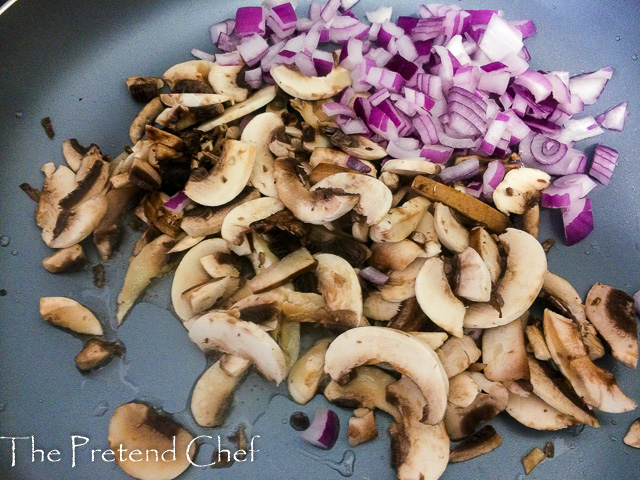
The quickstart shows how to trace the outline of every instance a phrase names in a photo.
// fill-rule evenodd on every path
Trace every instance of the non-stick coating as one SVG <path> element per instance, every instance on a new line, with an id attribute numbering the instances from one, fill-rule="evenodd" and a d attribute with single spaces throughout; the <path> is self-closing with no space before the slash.
<path id="1" fill-rule="evenodd" d="M 128 351 L 124 361 L 115 361 L 99 372 L 84 376 L 75 369 L 73 358 L 81 348 L 81 340 L 42 322 L 37 310 L 40 296 L 69 296 L 85 304 L 105 320 L 113 318 L 115 299 L 122 282 L 135 233 L 128 233 L 118 257 L 106 266 L 108 287 L 99 291 L 92 284 L 90 271 L 54 276 L 43 270 L 40 261 L 51 252 L 42 242 L 33 218 L 34 204 L 17 188 L 21 182 L 42 186 L 41 166 L 47 162 L 62 163 L 61 141 L 75 136 L 83 144 L 95 143 L 114 157 L 128 142 L 128 127 L 140 106 L 128 96 L 123 78 L 134 75 L 160 75 L 169 65 L 190 59 L 191 47 L 212 51 L 207 27 L 230 16 L 245 2 L 231 0 L 133 1 L 20 0 L 0 17 L 0 234 L 10 238 L 10 245 L 0 249 L 0 288 L 7 291 L 0 299 L 0 436 L 35 438 L 36 448 L 61 450 L 60 462 L 31 462 L 30 441 L 16 441 L 16 466 L 11 467 L 11 441 L 0 439 L 0 477 L 12 480 L 128 478 L 115 464 L 91 459 L 91 449 L 107 449 L 107 425 L 116 406 L 136 398 L 166 409 L 196 434 L 211 435 L 196 461 L 206 464 L 220 434 L 223 446 L 233 446 L 226 436 L 242 423 L 248 426 L 250 436 L 257 435 L 255 459 L 223 470 L 191 467 L 182 478 L 258 479 L 339 479 L 348 468 L 346 433 L 349 410 L 337 408 L 343 425 L 339 441 L 329 453 L 304 444 L 286 421 L 296 409 L 310 414 L 325 402 L 319 397 L 303 408 L 287 400 L 285 387 L 276 388 L 252 373 L 237 393 L 235 405 L 224 429 L 197 429 L 186 407 L 192 384 L 205 367 L 205 357 L 187 340 L 184 329 L 168 311 L 170 276 L 154 284 L 142 303 L 133 310 L 118 333 Z M 608 188 L 598 187 L 592 194 L 596 230 L 587 240 L 570 249 L 563 245 L 559 215 L 545 215 L 540 237 L 559 240 L 548 256 L 550 269 L 570 280 L 583 296 L 596 280 L 633 293 L 640 287 L 640 193 L 636 186 L 640 179 L 637 142 L 640 124 L 640 32 L 640 4 L 636 1 L 559 0 L 549 1 L 467 0 L 455 3 L 466 8 L 504 8 L 508 19 L 533 18 L 539 31 L 527 43 L 534 68 L 578 73 L 612 65 L 615 74 L 597 105 L 586 110 L 594 115 L 626 99 L 632 112 L 624 133 L 607 132 L 596 140 L 620 150 L 619 165 Z M 521 427 L 505 415 L 493 422 L 504 442 L 496 451 L 473 461 L 448 467 L 443 479 L 509 479 L 525 477 L 520 459 L 534 447 L 553 440 L 557 455 L 536 468 L 530 479 L 637 479 L 640 474 L 640 453 L 621 443 L 627 428 L 639 414 L 637 410 L 623 415 L 600 414 L 602 428 L 541 433 Z M 352 478 L 378 480 L 396 477 L 389 466 L 388 416 L 378 415 L 379 438 L 356 448 Z M 615 373 L 623 390 L 636 399 L 640 398 L 640 381 L 635 372 L 609 359 L 599 363 Z M 72 468 L 71 436 L 87 436 L 91 442 L 77 453 L 76 466 Z M 47 139 L 39 122 L 50 115 L 56 134 L 54 141 Z M 359 15 L 382 4 L 378 1 L 362 0 L 355 10 Z M 394 14 L 415 14 L 417 5 L 403 1 Z M 590 153 L 594 140 L 583 143 Z M 91 263 L 99 262 L 91 250 Z"/>

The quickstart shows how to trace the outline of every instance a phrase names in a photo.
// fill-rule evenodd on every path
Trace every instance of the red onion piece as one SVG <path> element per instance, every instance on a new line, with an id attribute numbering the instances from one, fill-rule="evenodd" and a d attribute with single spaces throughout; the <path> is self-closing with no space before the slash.
<path id="1" fill-rule="evenodd" d="M 191 50 L 191 54 L 195 57 L 201 60 L 203 60 L 211 62 L 215 62 L 216 60 L 216 55 L 214 54 L 208 53 L 198 49 L 194 48 Z"/>
<path id="2" fill-rule="evenodd" d="M 300 434 L 301 438 L 313 445 L 326 450 L 331 449 L 334 445 L 338 436 L 340 428 L 339 419 L 336 413 L 328 409 L 321 408 L 316 411 L 314 418 L 310 426 Z"/>
<path id="3" fill-rule="evenodd" d="M 242 42 L 237 46 L 237 50 L 249 67 L 255 65 L 268 53 L 269 46 L 265 40 L 258 34 L 254 34 L 244 38 Z"/>
<path id="4" fill-rule="evenodd" d="M 488 23 L 484 34 L 478 46 L 492 61 L 502 61 L 510 54 L 516 54 L 521 50 L 524 45 L 522 41 L 522 33 L 497 14 L 493 14 Z"/>
<path id="5" fill-rule="evenodd" d="M 555 137 L 559 140 L 565 143 L 577 142 L 577 141 L 596 136 L 605 132 L 598 124 L 592 116 L 588 116 L 578 119 L 569 119 L 564 122 L 564 127 L 560 133 Z"/>
<path id="6" fill-rule="evenodd" d="M 611 177 L 615 168 L 618 157 L 618 152 L 612 148 L 599 144 L 595 146 L 593 161 L 589 173 L 589 175 L 596 179 L 604 185 L 609 185 Z"/>
<path id="7" fill-rule="evenodd" d="M 510 22 L 510 24 L 520 31 L 524 39 L 536 33 L 537 31 L 534 23 L 530 20 L 523 20 L 521 21 Z"/>
<path id="8" fill-rule="evenodd" d="M 629 113 L 627 106 L 627 102 L 624 102 L 609 109 L 595 117 L 596 122 L 602 127 L 609 130 L 618 131 L 622 131 Z"/>
<path id="9" fill-rule="evenodd" d="M 611 67 L 607 67 L 594 72 L 578 75 L 570 78 L 569 87 L 571 93 L 579 95 L 585 105 L 591 105 L 597 100 L 604 89 L 607 83 L 611 78 L 613 72 Z"/>
<path id="10" fill-rule="evenodd" d="M 425 145 L 420 152 L 420 156 L 434 163 L 442 164 L 447 162 L 451 157 L 453 153 L 453 148 L 448 147 L 441 145 Z"/>
<path id="11" fill-rule="evenodd" d="M 533 96 L 537 104 L 544 99 L 549 96 L 553 88 L 551 83 L 542 73 L 532 70 L 528 70 L 517 76 L 514 82 L 516 85 L 520 85 L 526 88 Z"/>
<path id="12" fill-rule="evenodd" d="M 474 177 L 478 174 L 480 167 L 479 159 L 476 156 L 463 161 L 456 165 L 444 168 L 439 174 L 441 181 L 446 184 Z"/>
<path id="13" fill-rule="evenodd" d="M 220 53 L 216 54 L 216 61 L 222 66 L 237 66 L 242 64 L 242 59 L 240 55 L 237 51 L 221 54 Z"/>
<path id="14" fill-rule="evenodd" d="M 495 189 L 503 179 L 506 173 L 506 169 L 503 163 L 498 160 L 494 160 L 488 164 L 483 176 L 482 187 L 482 193 L 486 198 L 491 199 Z"/>
<path id="15" fill-rule="evenodd" d="M 348 135 L 356 134 L 367 135 L 371 133 L 363 120 L 359 118 L 353 118 L 355 119 L 350 119 L 343 123 L 339 125 L 342 132 Z"/>
<path id="16" fill-rule="evenodd" d="M 359 159 L 353 156 L 349 156 L 346 162 L 347 168 L 357 171 L 361 173 L 367 174 L 371 172 L 371 167 L 370 167 Z"/>
<path id="17" fill-rule="evenodd" d="M 591 202 L 587 197 L 576 201 L 568 207 L 562 209 L 562 215 L 565 237 L 566 242 L 568 246 L 574 245 L 584 239 L 594 228 L 594 223 Z"/>
<path id="18" fill-rule="evenodd" d="M 185 208 L 185 207 L 191 203 L 191 199 L 182 191 L 179 191 L 171 197 L 163 204 L 164 208 L 174 213 L 181 213 Z"/>
<path id="19" fill-rule="evenodd" d="M 375 285 L 379 286 L 383 285 L 388 281 L 389 277 L 380 271 L 373 267 L 369 266 L 360 271 L 358 275 L 363 279 Z"/>
<path id="20" fill-rule="evenodd" d="M 585 174 L 573 174 L 559 178 L 543 191 L 541 195 L 541 206 L 549 208 L 560 208 L 567 207 L 576 201 L 586 196 L 597 184 Z"/>
<path id="21" fill-rule="evenodd" d="M 240 36 L 249 36 L 255 34 L 265 35 L 265 25 L 263 17 L 263 12 L 261 7 L 254 7 L 250 6 L 248 7 L 239 7 L 236 13 L 234 32 Z"/>
<path id="22" fill-rule="evenodd" d="M 252 89 L 257 89 L 261 87 L 263 82 L 262 75 L 262 69 L 260 67 L 250 70 L 246 70 L 244 73 L 244 81 L 251 86 Z"/>

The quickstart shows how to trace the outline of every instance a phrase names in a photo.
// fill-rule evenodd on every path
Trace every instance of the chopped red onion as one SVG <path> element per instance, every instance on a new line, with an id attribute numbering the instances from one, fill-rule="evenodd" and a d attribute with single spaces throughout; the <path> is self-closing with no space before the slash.
<path id="1" fill-rule="evenodd" d="M 607 83 L 611 78 L 613 72 L 611 67 L 607 67 L 594 72 L 578 75 L 570 78 L 569 84 L 569 88 L 572 94 L 576 94 L 580 96 L 585 105 L 591 105 L 597 100 L 604 89 Z"/>
<path id="2" fill-rule="evenodd" d="M 400 159 L 409 158 L 420 158 L 421 154 L 421 149 L 417 147 L 415 148 L 406 148 L 397 143 L 397 141 L 390 141 L 387 147 L 386 151 L 388 155 L 394 158 Z"/>
<path id="3" fill-rule="evenodd" d="M 439 174 L 441 181 L 446 184 L 474 177 L 479 173 L 480 167 L 479 159 L 476 157 L 472 157 L 457 164 L 443 169 Z"/>
<path id="4" fill-rule="evenodd" d="M 263 83 L 262 70 L 260 67 L 250 70 L 246 70 L 244 73 L 244 81 L 251 86 L 252 89 L 257 89 L 261 87 Z"/>
<path id="5" fill-rule="evenodd" d="M 357 134 L 368 135 L 370 132 L 367 126 L 363 120 L 359 118 L 355 118 L 353 119 L 349 119 L 345 122 L 340 124 L 340 128 L 342 132 L 348 135 Z M 369 169 L 371 168 L 365 165 Z M 368 173 L 367 171 L 363 173 Z"/>
<path id="6" fill-rule="evenodd" d="M 312 77 L 317 76 L 317 71 L 313 60 L 311 56 L 304 52 L 298 52 L 295 57 L 295 64 L 300 73 L 307 76 Z"/>
<path id="7" fill-rule="evenodd" d="M 356 116 L 354 111 L 349 107 L 340 103 L 334 102 L 327 102 L 322 105 L 322 109 L 325 114 L 329 116 L 344 115 L 348 117 L 353 118 Z"/>
<path id="8" fill-rule="evenodd" d="M 497 14 L 493 14 L 488 23 L 485 31 L 479 44 L 479 48 L 493 61 L 502 61 L 510 54 L 516 54 L 521 50 L 524 45 L 522 41 L 522 33 Z"/>
<path id="9" fill-rule="evenodd" d="M 375 24 L 381 24 L 387 21 L 390 21 L 392 13 L 392 7 L 383 6 L 372 12 L 366 12 L 366 16 L 370 23 Z"/>
<path id="10" fill-rule="evenodd" d="M 235 22 L 234 20 L 225 20 L 227 21 L 220 22 L 215 24 L 210 27 L 210 32 L 211 40 L 213 44 L 217 44 L 221 33 L 228 35 L 234 30 Z"/>
<path id="11" fill-rule="evenodd" d="M 316 411 L 313 421 L 310 426 L 300 434 L 301 438 L 313 445 L 323 449 L 329 449 L 333 447 L 337 439 L 340 428 L 339 419 L 336 413 L 328 409 L 321 408 Z"/>
<path id="12" fill-rule="evenodd" d="M 350 155 L 347 159 L 346 164 L 347 168 L 357 171 L 361 173 L 367 174 L 371 172 L 371 167 L 366 164 L 359 159 Z"/>
<path id="13" fill-rule="evenodd" d="M 375 285 L 380 286 L 385 284 L 389 280 L 388 276 L 375 268 L 370 266 L 369 266 L 361 270 L 358 274 L 361 278 Z"/>
<path id="14" fill-rule="evenodd" d="M 549 96 L 553 88 L 551 83 L 542 73 L 532 70 L 528 70 L 517 76 L 514 82 L 516 85 L 520 85 L 526 88 L 533 96 L 536 103 L 540 102 L 544 99 Z"/>
<path id="15" fill-rule="evenodd" d="M 520 21 L 510 22 L 511 25 L 517 29 L 522 33 L 523 38 L 526 38 L 536 33 L 537 32 L 536 28 L 534 24 L 531 20 L 522 20 Z"/>
<path id="16" fill-rule="evenodd" d="M 615 168 L 618 157 L 618 152 L 612 148 L 599 144 L 595 146 L 593 161 L 589 173 L 589 175 L 596 179 L 605 185 L 609 184 L 612 175 Z"/>
<path id="17" fill-rule="evenodd" d="M 569 206 L 562 209 L 562 216 L 564 227 L 565 238 L 568 246 L 574 245 L 584 239 L 594 228 L 594 222 L 591 203 L 590 199 L 585 198 L 576 201 Z"/>
<path id="18" fill-rule="evenodd" d="M 596 122 L 602 127 L 609 130 L 622 131 L 629 113 L 627 106 L 627 102 L 623 102 L 609 109 L 595 117 Z"/>
<path id="19" fill-rule="evenodd" d="M 334 19 L 336 16 L 341 3 L 340 0 L 329 0 L 320 13 L 320 18 L 323 22 L 327 23 Z"/>
<path id="20" fill-rule="evenodd" d="M 182 191 L 179 191 L 167 200 L 163 205 L 164 208 L 174 213 L 180 213 L 191 203 L 191 199 Z"/>
<path id="21" fill-rule="evenodd" d="M 565 143 L 577 142 L 577 141 L 596 136 L 605 132 L 598 124 L 592 116 L 588 116 L 578 119 L 569 119 L 565 121 L 563 130 L 555 137 L 559 140 Z"/>
<path id="22" fill-rule="evenodd" d="M 221 54 L 220 53 L 215 55 L 217 62 L 222 66 L 237 66 L 243 63 L 242 59 L 240 55 L 237 51 Z"/>
<path id="23" fill-rule="evenodd" d="M 483 176 L 482 185 L 482 195 L 491 201 L 493 193 L 504 177 L 506 173 L 506 169 L 503 163 L 498 160 L 494 160 L 488 164 Z"/>
<path id="24" fill-rule="evenodd" d="M 248 66 L 254 66 L 268 53 L 269 46 L 265 40 L 258 34 L 254 34 L 244 38 L 242 42 L 238 45 L 237 49 L 239 53 Z"/>
<path id="25" fill-rule="evenodd" d="M 216 55 L 214 54 L 208 53 L 198 49 L 194 48 L 191 50 L 191 54 L 195 57 L 201 60 L 203 60 L 211 62 L 215 62 L 216 60 Z"/>
<path id="26" fill-rule="evenodd" d="M 573 174 L 561 177 L 553 182 L 553 184 L 546 188 L 541 195 L 541 206 L 549 208 L 561 208 L 570 206 L 574 202 L 586 196 L 597 184 L 585 174 Z"/>
<path id="27" fill-rule="evenodd" d="M 453 153 L 453 149 L 442 145 L 425 145 L 420 152 L 420 156 L 431 162 L 441 164 L 446 163 L 451 157 Z"/>
<path id="28" fill-rule="evenodd" d="M 249 36 L 255 34 L 265 35 L 265 22 L 263 16 L 263 9 L 260 7 L 254 7 L 250 6 L 248 7 L 241 7 L 237 9 L 236 14 L 234 32 L 240 36 Z"/>

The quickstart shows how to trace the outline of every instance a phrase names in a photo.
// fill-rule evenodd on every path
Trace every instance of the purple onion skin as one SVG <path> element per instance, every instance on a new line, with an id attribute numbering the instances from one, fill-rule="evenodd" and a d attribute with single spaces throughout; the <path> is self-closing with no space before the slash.
<path id="1" fill-rule="evenodd" d="M 331 449 L 335 444 L 337 440 L 340 428 L 339 416 L 334 411 L 327 409 L 318 409 L 311 424 L 308 429 L 301 433 L 302 438 L 313 445 L 326 450 Z"/>

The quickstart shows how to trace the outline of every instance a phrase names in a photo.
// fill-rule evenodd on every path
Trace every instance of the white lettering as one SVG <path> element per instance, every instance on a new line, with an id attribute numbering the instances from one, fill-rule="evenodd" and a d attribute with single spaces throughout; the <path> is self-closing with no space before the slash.
<path id="1" fill-rule="evenodd" d="M 1 436 L 0 440 L 9 439 L 11 440 L 12 446 L 12 462 L 11 466 L 14 467 L 16 464 L 16 440 L 27 440 L 31 439 L 33 441 L 34 437 L 33 436 L 29 437 L 7 437 Z"/>
<path id="2" fill-rule="evenodd" d="M 258 435 L 251 437 L 250 448 L 251 456 L 250 461 L 253 462 L 254 460 L 254 452 L 259 452 L 259 450 L 258 449 L 254 449 L 254 441 L 258 438 L 260 438 L 260 436 Z"/>
<path id="3" fill-rule="evenodd" d="M 72 467 L 73 469 L 76 465 L 76 450 L 77 448 L 87 444 L 89 442 L 89 438 L 81 436 L 74 435 L 71 437 L 72 443 Z M 80 439 L 84 440 L 84 443 L 76 443 L 76 439 Z"/>
<path id="4" fill-rule="evenodd" d="M 33 435 L 31 438 L 31 451 L 32 453 L 31 458 L 31 462 L 35 464 L 36 461 L 35 457 L 36 453 L 40 454 L 40 462 L 44 462 L 45 454 L 44 450 L 38 449 L 35 448 L 35 438 Z"/>
<path id="5" fill-rule="evenodd" d="M 174 435 L 172 442 L 172 448 L 162 453 L 161 457 L 164 462 L 175 461 L 176 461 L 176 439 Z M 172 457 L 171 460 L 169 460 L 165 459 L 165 454 L 168 453 L 172 453 Z"/>
<path id="6" fill-rule="evenodd" d="M 108 449 L 104 451 L 101 456 L 103 461 L 106 462 L 114 462 L 115 460 L 115 453 L 113 450 L 109 449 Z M 110 460 L 105 457 L 109 454 L 112 458 Z"/>
<path id="7" fill-rule="evenodd" d="M 192 446 L 198 439 L 203 438 L 212 439 L 212 437 L 207 435 L 201 435 L 197 437 L 195 437 L 192 441 L 191 440 L 187 446 L 186 453 L 187 458 L 190 464 L 197 467 L 207 467 L 212 466 L 216 463 L 214 462 L 213 462 L 209 464 L 202 465 L 195 463 L 192 457 L 191 456 L 191 448 Z"/>
<path id="8" fill-rule="evenodd" d="M 49 462 L 56 463 L 60 461 L 61 460 L 60 455 L 60 451 L 54 449 L 47 453 L 47 459 Z M 54 456 L 58 458 L 53 458 Z"/>
<path id="9" fill-rule="evenodd" d="M 129 455 L 129 460 L 132 462 L 138 462 L 142 461 L 142 453 L 140 450 L 136 449 L 137 450 L 133 450 Z M 138 455 L 141 457 L 137 460 L 133 458 L 134 455 Z"/>

